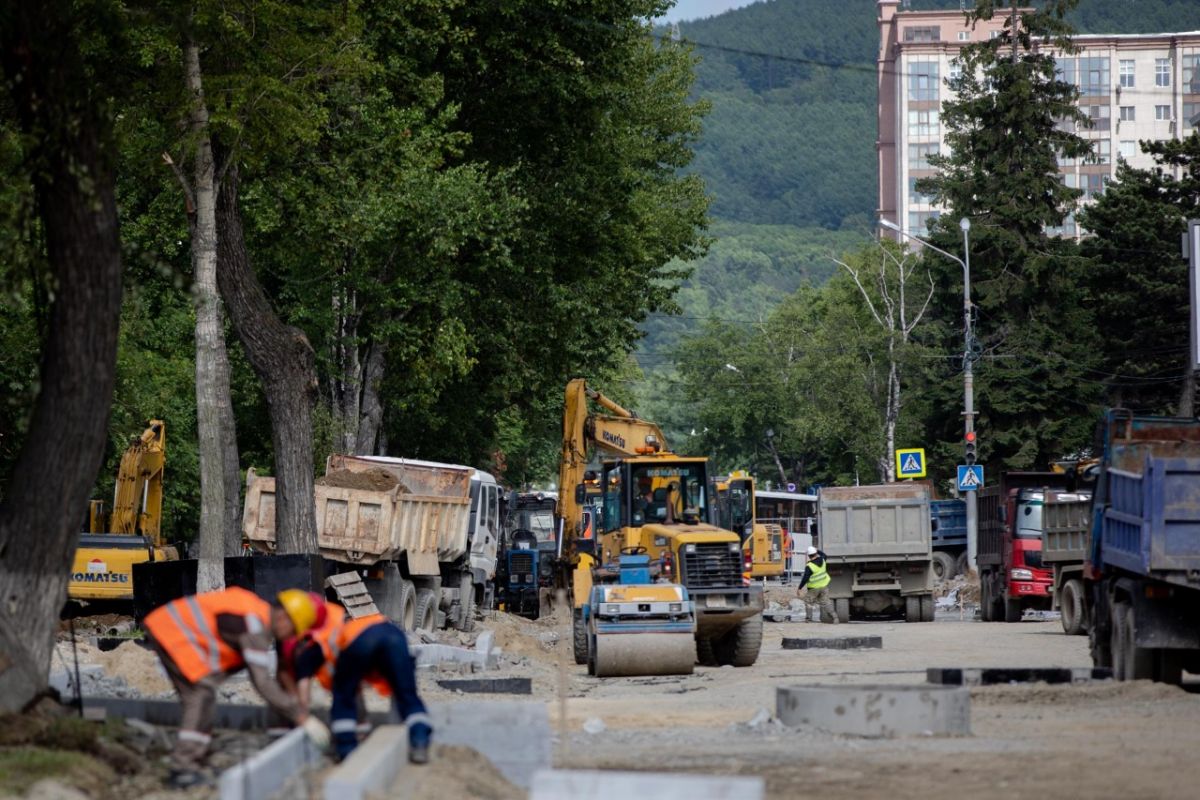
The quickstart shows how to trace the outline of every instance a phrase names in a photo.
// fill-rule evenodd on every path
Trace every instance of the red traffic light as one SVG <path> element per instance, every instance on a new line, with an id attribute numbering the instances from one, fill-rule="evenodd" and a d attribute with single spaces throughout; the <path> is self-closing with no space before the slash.
<path id="1" fill-rule="evenodd" d="M 966 432 L 964 438 L 967 443 L 974 443 L 976 440 L 976 434 L 973 430 L 968 432 Z"/>

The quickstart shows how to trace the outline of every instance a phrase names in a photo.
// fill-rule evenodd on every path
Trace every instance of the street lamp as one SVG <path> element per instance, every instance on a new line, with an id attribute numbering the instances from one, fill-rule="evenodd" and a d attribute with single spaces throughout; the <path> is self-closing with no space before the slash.
<path id="1" fill-rule="evenodd" d="M 964 383 L 964 442 L 970 443 L 970 449 L 974 451 L 975 435 L 974 429 L 973 374 L 974 348 L 970 294 L 970 280 L 969 233 L 971 224 L 967 216 L 960 219 L 959 226 L 963 233 L 965 261 L 927 241 L 903 230 L 897 224 L 885 219 L 878 220 L 880 225 L 905 237 L 911 239 L 956 262 L 963 268 L 963 313 L 964 335 L 963 371 Z M 969 564 L 972 569 L 976 569 L 977 547 L 977 491 L 968 491 L 966 495 L 968 554 Z"/>

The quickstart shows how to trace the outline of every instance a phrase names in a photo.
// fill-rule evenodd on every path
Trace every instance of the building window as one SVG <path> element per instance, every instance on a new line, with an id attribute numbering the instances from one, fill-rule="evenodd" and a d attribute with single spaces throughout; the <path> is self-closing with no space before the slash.
<path id="1" fill-rule="evenodd" d="M 957 37 L 959 41 L 970 41 L 970 31 L 959 31 Z"/>
<path id="2" fill-rule="evenodd" d="M 1066 173 L 1061 175 L 1061 180 L 1063 184 L 1069 188 L 1076 189 L 1078 188 L 1078 176 L 1074 173 Z"/>
<path id="3" fill-rule="evenodd" d="M 939 111 L 935 110 L 909 110 L 908 115 L 908 136 L 913 137 L 936 137 L 940 135 Z"/>
<path id="4" fill-rule="evenodd" d="M 1075 59 L 1059 57 L 1055 59 L 1055 71 L 1056 77 L 1059 81 L 1072 84 L 1076 84 Z"/>
<path id="5" fill-rule="evenodd" d="M 910 211 L 908 214 L 909 225 L 907 230 L 918 235 L 926 233 L 928 229 L 928 224 L 940 217 L 941 212 L 935 211 Z"/>
<path id="6" fill-rule="evenodd" d="M 931 155 L 937 155 L 939 151 L 939 145 L 936 143 L 923 143 L 919 144 L 909 144 L 908 148 L 909 158 L 909 170 L 928 170 L 933 168 L 928 160 Z"/>
<path id="7" fill-rule="evenodd" d="M 933 202 L 933 196 L 919 192 L 916 185 L 920 178 L 914 177 L 908 178 L 909 204 L 929 204 Z"/>
<path id="8" fill-rule="evenodd" d="M 1119 85 L 1124 88 L 1133 88 L 1135 85 L 1135 64 L 1134 60 L 1120 60 L 1119 65 Z"/>
<path id="9" fill-rule="evenodd" d="M 1077 60 L 1077 70 L 1079 91 L 1082 96 L 1106 96 L 1110 94 L 1109 58 L 1105 57 L 1082 57 Z"/>
<path id="10" fill-rule="evenodd" d="M 908 66 L 909 96 L 909 101 L 936 101 L 938 97 L 938 62 L 910 62 Z"/>
<path id="11" fill-rule="evenodd" d="M 940 27 L 936 26 L 923 26 L 921 27 L 909 27 L 904 30 L 904 42 L 936 42 L 940 41 Z"/>
<path id="12" fill-rule="evenodd" d="M 1099 174 L 1088 174 L 1080 176 L 1081 180 L 1081 187 L 1084 192 L 1083 196 L 1085 200 L 1091 200 L 1103 194 L 1108 176 Z"/>
<path id="13" fill-rule="evenodd" d="M 1119 119 L 1122 121 L 1136 121 L 1135 107 L 1131 106 L 1121 106 L 1119 109 Z"/>
<path id="14" fill-rule="evenodd" d="M 1197 123 L 1200 122 L 1197 118 L 1200 113 L 1200 103 L 1192 102 L 1184 102 L 1182 106 L 1182 121 L 1184 126 L 1191 128 L 1200 127 Z"/>
<path id="15" fill-rule="evenodd" d="M 963 71 L 962 64 L 956 59 L 950 60 L 949 69 L 949 81 L 954 82 L 961 78 Z"/>
<path id="16" fill-rule="evenodd" d="M 1136 141 L 1132 140 L 1121 140 L 1119 144 L 1119 151 L 1120 157 L 1126 161 L 1130 160 L 1138 154 L 1138 146 Z"/>
<path id="17" fill-rule="evenodd" d="M 1155 119 L 1160 121 L 1165 120 L 1171 120 L 1172 118 L 1170 105 L 1155 105 Z"/>
<path id="18" fill-rule="evenodd" d="M 1185 55 L 1183 58 L 1183 84 L 1185 92 L 1191 94 L 1200 94 L 1200 55 Z"/>
<path id="19" fill-rule="evenodd" d="M 1109 164 L 1111 159 L 1111 154 L 1110 150 L 1111 142 L 1109 139 L 1099 139 L 1097 140 L 1091 140 L 1092 150 L 1091 154 L 1085 158 L 1085 163 L 1094 164 Z"/>
<path id="20" fill-rule="evenodd" d="M 1001 30 L 992 30 L 989 34 L 989 38 L 994 40 L 998 38 L 1002 35 L 1003 31 Z"/>
<path id="21" fill-rule="evenodd" d="M 1171 85 L 1170 80 L 1170 74 L 1171 70 L 1170 63 L 1170 59 L 1163 58 L 1155 59 L 1155 85 L 1159 87 L 1167 87 Z"/>
<path id="22" fill-rule="evenodd" d="M 1110 115 L 1111 111 L 1109 105 L 1096 105 L 1094 106 L 1084 106 L 1080 107 L 1080 111 L 1088 118 L 1091 123 L 1090 130 L 1099 131 L 1106 131 L 1110 129 Z"/>

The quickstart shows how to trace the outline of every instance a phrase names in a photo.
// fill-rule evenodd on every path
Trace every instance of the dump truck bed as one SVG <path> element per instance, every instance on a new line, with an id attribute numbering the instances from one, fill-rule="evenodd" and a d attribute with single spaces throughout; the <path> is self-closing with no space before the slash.
<path id="1" fill-rule="evenodd" d="M 887 484 L 878 486 L 825 487 L 820 490 L 818 537 L 821 549 L 832 559 L 871 560 L 886 560 L 916 558 L 931 559 L 931 520 L 929 490 L 922 484 Z"/>
<path id="2" fill-rule="evenodd" d="M 319 549 L 323 557 L 346 563 L 366 565 L 405 558 L 411 575 L 438 575 L 440 562 L 453 562 L 467 553 L 469 548 L 470 491 L 471 469 L 396 460 L 387 461 L 331 455 L 325 476 L 314 487 Z M 271 552 L 275 545 L 275 479 L 253 477 L 248 484 L 243 523 L 244 534 L 256 549 Z"/>
<path id="3" fill-rule="evenodd" d="M 1090 495 L 1077 493 L 1051 493 L 1045 500 L 1043 508 L 1043 533 L 1042 561 L 1048 563 L 1081 562 L 1085 559 L 1090 539 L 1092 501 Z"/>

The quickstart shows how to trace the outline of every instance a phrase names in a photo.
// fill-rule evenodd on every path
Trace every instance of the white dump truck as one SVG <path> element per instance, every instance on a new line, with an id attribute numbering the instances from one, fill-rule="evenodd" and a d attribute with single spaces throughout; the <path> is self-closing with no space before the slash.
<path id="1" fill-rule="evenodd" d="M 851 615 L 874 615 L 902 612 L 908 622 L 934 621 L 930 493 L 928 487 L 917 482 L 847 487 L 822 487 L 819 492 L 817 545 L 827 556 L 831 579 L 830 592 L 840 622 L 848 621 Z"/>
<path id="2" fill-rule="evenodd" d="M 451 627 L 469 631 L 473 627 L 475 606 L 491 602 L 490 592 L 495 575 L 501 491 L 492 475 L 470 467 L 398 458 L 333 455 L 327 460 L 325 476 L 317 480 L 315 494 L 319 554 L 326 562 L 327 572 L 358 571 L 379 610 L 408 629 Z M 248 481 L 242 531 L 256 551 L 272 553 L 275 547 L 275 480 L 250 476 Z"/>

